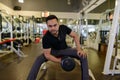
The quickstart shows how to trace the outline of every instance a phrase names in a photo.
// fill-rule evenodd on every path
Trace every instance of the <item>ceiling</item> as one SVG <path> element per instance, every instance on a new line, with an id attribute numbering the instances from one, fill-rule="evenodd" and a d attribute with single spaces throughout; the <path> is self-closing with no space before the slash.
<path id="1" fill-rule="evenodd" d="M 26 11 L 43 11 L 58 12 L 78 12 L 84 8 L 84 7 L 88 5 L 83 5 L 83 2 L 87 4 L 91 3 L 89 2 L 91 1 L 95 1 L 93 0 L 24 0 L 24 3 L 19 3 L 18 0 L 0 0 L 0 2 L 4 4 L 13 9 L 15 5 L 16 6 L 20 6 L 21 8 L 21 10 Z M 93 10 L 92 9 L 91 13 L 99 13 L 103 12 L 107 9 L 111 9 L 114 8 L 115 0 L 106 0 L 104 3 Z M 98 1 L 100 0 L 96 0 Z"/>
<path id="2" fill-rule="evenodd" d="M 105 2 L 91 11 L 89 12 L 92 13 L 100 13 L 104 12 L 108 9 L 113 9 L 115 6 L 115 0 L 106 0 Z"/>

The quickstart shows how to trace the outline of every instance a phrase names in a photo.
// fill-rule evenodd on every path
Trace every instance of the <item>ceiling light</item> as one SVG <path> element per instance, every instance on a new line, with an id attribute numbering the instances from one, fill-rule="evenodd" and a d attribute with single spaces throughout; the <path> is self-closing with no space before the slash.
<path id="1" fill-rule="evenodd" d="M 70 5 L 71 5 L 71 1 L 69 0 L 67 0 L 67 4 Z"/>
<path id="2" fill-rule="evenodd" d="M 24 0 L 18 0 L 19 3 L 24 3 Z"/>
<path id="3" fill-rule="evenodd" d="M 62 18 L 61 20 L 60 18 L 60 22 L 63 22 Z"/>

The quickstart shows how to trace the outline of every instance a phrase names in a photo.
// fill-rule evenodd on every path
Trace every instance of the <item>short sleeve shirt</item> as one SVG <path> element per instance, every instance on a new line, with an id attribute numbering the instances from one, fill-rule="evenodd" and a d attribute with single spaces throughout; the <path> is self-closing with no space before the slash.
<path id="1" fill-rule="evenodd" d="M 66 41 L 66 35 L 69 35 L 70 34 L 72 30 L 68 27 L 64 25 L 60 25 L 59 30 L 58 37 L 53 36 L 48 30 L 47 33 L 43 36 L 42 41 L 42 45 L 44 49 L 46 49 L 50 48 L 54 50 L 60 50 L 68 48 Z"/>

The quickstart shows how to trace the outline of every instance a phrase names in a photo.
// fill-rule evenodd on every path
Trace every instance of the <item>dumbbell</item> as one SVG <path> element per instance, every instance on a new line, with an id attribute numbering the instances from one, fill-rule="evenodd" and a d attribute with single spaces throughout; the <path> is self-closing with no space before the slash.
<path id="1" fill-rule="evenodd" d="M 75 67 L 75 62 L 73 58 L 66 56 L 64 57 L 62 57 L 61 62 L 61 66 L 63 70 L 68 71 L 72 71 Z"/>

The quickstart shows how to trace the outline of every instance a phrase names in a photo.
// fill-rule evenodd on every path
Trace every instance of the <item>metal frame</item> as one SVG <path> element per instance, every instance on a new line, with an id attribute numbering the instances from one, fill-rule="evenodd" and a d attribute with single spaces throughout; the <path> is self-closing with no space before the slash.
<path id="1" fill-rule="evenodd" d="M 104 66 L 103 73 L 103 74 L 107 74 L 105 75 L 110 74 L 116 73 L 114 74 L 120 74 L 120 70 L 116 70 L 110 69 L 110 64 L 111 62 L 113 49 L 115 40 L 115 36 L 117 32 L 118 23 L 120 14 L 120 0 L 116 0 L 116 3 L 114 13 L 112 24 L 111 30 L 110 31 L 109 42 L 107 52 Z"/>
<path id="2" fill-rule="evenodd" d="M 15 49 L 13 46 L 13 41 L 11 41 L 11 45 L 9 46 L 10 50 L 11 51 L 4 51 L 0 50 L 0 53 L 10 53 L 14 51 L 19 57 L 26 57 L 26 56 L 20 49 L 20 45 L 18 43 L 18 47 L 17 45 L 18 49 Z M 8 28 L 9 26 L 8 30 L 10 30 L 10 39 L 13 39 L 13 37 L 12 24 L 5 18 L 7 17 L 4 17 L 3 13 L 2 16 L 8 24 Z M 1 35 L 1 33 L 4 33 L 2 32 L 0 32 L 0 42 L 2 42 Z M 2 13 L 1 11 L 0 14 Z"/>

